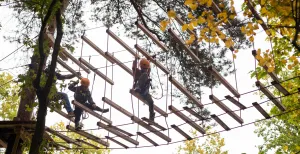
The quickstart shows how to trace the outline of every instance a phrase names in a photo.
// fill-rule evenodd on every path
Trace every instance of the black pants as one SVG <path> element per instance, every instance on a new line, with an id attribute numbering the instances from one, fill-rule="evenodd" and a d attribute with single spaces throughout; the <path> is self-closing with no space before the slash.
<path id="1" fill-rule="evenodd" d="M 75 123 L 78 123 L 80 121 L 83 110 L 80 108 L 76 106 L 75 107 L 74 113 L 75 115 Z M 91 104 L 87 103 L 82 104 L 92 110 L 94 110 L 94 109 Z"/>
<path id="2" fill-rule="evenodd" d="M 145 101 L 147 101 L 149 105 L 149 111 L 150 115 L 154 114 L 154 108 L 153 106 L 154 102 L 151 95 L 149 94 L 148 90 L 150 89 L 146 89 L 147 91 L 146 93 L 141 92 L 143 93 L 142 95 Z M 136 84 L 136 87 L 137 85 L 140 89 L 144 90 L 143 86 L 144 87 L 145 87 L 147 82 L 148 82 L 149 78 L 148 79 L 148 75 L 147 73 L 143 73 L 139 78 Z"/>

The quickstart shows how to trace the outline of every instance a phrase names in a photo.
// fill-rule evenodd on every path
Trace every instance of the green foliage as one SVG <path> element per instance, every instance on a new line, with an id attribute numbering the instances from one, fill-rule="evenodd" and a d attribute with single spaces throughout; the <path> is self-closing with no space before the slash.
<path id="1" fill-rule="evenodd" d="M 12 82 L 9 83 L 4 85 L 3 84 L 0 88 L 0 118 L 4 120 L 12 120 L 15 116 L 16 118 L 19 102 L 19 95 L 18 97 L 19 86 L 16 84 Z M 9 81 L 13 78 L 10 74 L 6 73 L 1 73 L 0 76 L 0 83 L 5 83 Z"/>

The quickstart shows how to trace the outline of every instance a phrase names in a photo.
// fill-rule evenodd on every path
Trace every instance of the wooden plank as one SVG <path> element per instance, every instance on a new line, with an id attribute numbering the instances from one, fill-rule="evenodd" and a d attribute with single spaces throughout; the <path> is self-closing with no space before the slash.
<path id="1" fill-rule="evenodd" d="M 260 81 L 256 81 L 256 85 L 273 103 L 282 111 L 286 111 L 286 109 L 280 101 L 266 88 L 265 87 Z"/>
<path id="2" fill-rule="evenodd" d="M 80 61 L 79 61 L 69 53 L 63 50 L 62 52 L 75 63 L 81 68 L 88 74 L 91 72 L 90 70 L 80 63 Z"/>
<path id="3" fill-rule="evenodd" d="M 79 142 L 80 142 L 87 145 L 92 147 L 96 149 L 100 149 L 101 148 L 97 146 L 92 144 L 80 139 L 76 139 L 78 143 Z"/>
<path id="4" fill-rule="evenodd" d="M 0 121 L 0 128 L 6 128 L 19 127 L 34 128 L 35 128 L 36 121 Z"/>
<path id="5" fill-rule="evenodd" d="M 150 125 L 152 125 L 159 129 L 164 131 L 167 130 L 167 129 L 157 123 L 152 121 L 145 117 L 140 118 L 145 121 Z"/>
<path id="6" fill-rule="evenodd" d="M 86 61 L 84 59 L 80 58 L 79 57 L 79 61 L 80 61 L 86 66 L 99 76 L 103 79 L 105 80 L 112 85 L 114 85 L 114 81 L 113 81 L 97 69 Z"/>
<path id="7" fill-rule="evenodd" d="M 112 121 L 108 119 L 103 116 L 102 116 L 99 114 L 88 108 L 82 104 L 74 100 L 73 102 L 72 100 L 72 104 L 73 104 L 78 107 L 94 116 L 101 120 L 102 120 L 107 123 L 110 124 L 112 124 Z"/>
<path id="8" fill-rule="evenodd" d="M 178 127 L 175 125 L 171 125 L 171 127 L 183 136 L 188 140 L 192 140 L 192 137 L 191 137 L 186 133 Z"/>
<path id="9" fill-rule="evenodd" d="M 177 81 L 171 76 L 170 75 L 169 80 L 172 84 L 190 99 L 194 102 L 195 105 L 202 109 L 204 107 L 202 103 L 194 96 L 184 87 Z"/>
<path id="10" fill-rule="evenodd" d="M 270 119 L 271 118 L 269 114 L 256 102 L 252 103 L 252 105 L 263 115 L 266 119 Z"/>
<path id="11" fill-rule="evenodd" d="M 280 83 L 280 80 L 274 72 L 268 72 L 268 68 L 265 64 L 262 66 L 272 79 L 277 82 Z M 257 61 L 259 62 L 260 61 L 256 58 L 257 52 L 256 50 L 252 50 L 252 54 Z"/>
<path id="12" fill-rule="evenodd" d="M 102 97 L 102 101 L 106 102 L 108 104 L 116 109 L 127 116 L 131 118 L 133 115 L 133 114 L 129 112 L 120 106 L 109 99 L 105 97 Z"/>
<path id="13" fill-rule="evenodd" d="M 137 93 L 132 89 L 130 89 L 130 93 L 137 98 L 146 104 L 149 105 L 147 101 L 143 99 L 143 97 L 138 93 Z M 154 104 L 153 103 L 154 109 L 154 110 L 162 115 L 162 116 L 166 117 L 169 115 L 167 113 L 158 107 Z"/>
<path id="14" fill-rule="evenodd" d="M 105 58 L 112 63 L 115 63 L 113 61 L 106 56 L 104 51 L 102 50 L 91 41 L 86 37 L 85 36 L 81 36 L 81 38 L 95 50 L 101 55 Z"/>
<path id="15" fill-rule="evenodd" d="M 75 128 L 69 125 L 66 126 L 67 129 L 76 133 L 85 137 L 98 143 L 107 147 L 109 147 L 109 143 L 100 139 L 99 137 L 95 136 L 81 130 L 75 130 Z"/>
<path id="16" fill-rule="evenodd" d="M 195 112 L 195 111 L 188 107 L 183 107 L 183 109 L 190 113 L 192 115 L 196 117 L 200 120 L 204 120 L 206 119 L 199 114 Z"/>
<path id="17" fill-rule="evenodd" d="M 135 115 L 134 117 L 133 115 L 132 120 L 137 123 L 143 127 L 156 135 L 161 138 L 168 142 L 171 142 L 171 138 L 170 138 L 164 134 L 154 128 L 147 124 L 143 121 L 137 117 Z"/>
<path id="18" fill-rule="evenodd" d="M 226 95 L 225 98 L 230 101 L 241 109 L 244 109 L 242 110 L 246 109 L 246 106 L 245 106 L 235 99 L 229 95 Z"/>
<path id="19" fill-rule="evenodd" d="M 158 146 L 158 144 L 144 134 L 140 132 L 137 132 L 137 135 L 139 135 L 149 142 L 155 146 Z"/>
<path id="20" fill-rule="evenodd" d="M 118 144 L 126 149 L 129 148 L 129 147 L 122 143 L 116 140 L 115 139 L 108 136 L 105 136 L 106 138 L 116 143 L 117 144 Z"/>
<path id="21" fill-rule="evenodd" d="M 130 137 L 123 134 L 117 131 L 111 127 L 107 125 L 103 124 L 105 123 L 97 122 L 97 125 L 102 128 L 103 128 L 108 131 L 127 141 L 137 146 L 138 144 L 139 146 L 139 142 L 131 138 Z"/>
<path id="22" fill-rule="evenodd" d="M 136 44 L 135 47 L 139 52 L 143 54 L 143 56 L 144 56 L 154 64 L 158 67 L 166 74 L 170 74 L 170 71 L 165 67 L 158 61 L 151 56 L 150 55 L 150 54 L 141 47 L 140 46 Z"/>
<path id="23" fill-rule="evenodd" d="M 136 53 L 132 48 L 131 48 L 123 41 L 116 35 L 111 31 L 108 29 L 106 31 L 107 35 L 108 34 L 114 39 L 121 45 L 129 52 L 136 58 L 140 58 L 141 57 L 137 54 Z"/>
<path id="24" fill-rule="evenodd" d="M 229 131 L 230 129 L 219 117 L 214 114 L 212 114 L 211 117 L 220 125 L 226 130 Z"/>
<path id="25" fill-rule="evenodd" d="M 178 23 L 182 26 L 185 24 L 183 20 L 177 15 L 176 15 L 175 19 L 177 22 Z M 191 29 L 187 29 L 187 32 L 191 35 L 197 36 L 194 32 L 194 31 L 189 30 Z"/>
<path id="26" fill-rule="evenodd" d="M 7 148 L 7 143 L 5 142 L 1 139 L 0 140 L 0 144 L 2 148 Z"/>
<path id="27" fill-rule="evenodd" d="M 170 110 L 176 115 L 191 126 L 198 131 L 203 134 L 204 134 L 206 133 L 204 129 L 191 120 L 190 118 L 186 116 L 181 112 L 173 106 L 171 104 L 169 107 L 169 111 Z"/>
<path id="28" fill-rule="evenodd" d="M 105 52 L 105 55 L 113 61 L 119 66 L 132 76 L 133 76 L 133 71 L 129 68 L 123 63 L 111 54 L 107 52 Z"/>
<path id="29" fill-rule="evenodd" d="M 134 135 L 130 133 L 115 126 L 111 125 L 108 126 L 128 136 L 134 136 Z"/>
<path id="30" fill-rule="evenodd" d="M 68 65 L 58 58 L 57 61 L 58 63 L 70 72 L 78 78 L 80 79 L 83 77 L 81 75 L 77 74 L 77 72 L 70 67 Z"/>
<path id="31" fill-rule="evenodd" d="M 213 66 L 209 66 L 208 69 L 216 79 L 220 81 L 232 94 L 238 98 L 240 97 L 240 95 L 238 91 L 222 76 L 221 75 Z"/>
<path id="32" fill-rule="evenodd" d="M 198 58 L 195 54 L 185 43 L 172 29 L 168 29 L 168 31 L 172 37 L 172 38 L 176 40 L 176 42 L 180 44 L 183 48 L 191 57 L 194 61 L 194 62 L 199 64 L 201 62 L 199 58 L 199 56 Z"/>
<path id="33" fill-rule="evenodd" d="M 276 81 L 272 81 L 271 84 L 274 86 L 282 93 L 286 96 L 290 95 L 290 94 L 280 83 Z"/>
<path id="34" fill-rule="evenodd" d="M 229 115 L 238 122 L 238 123 L 243 124 L 243 122 L 244 122 L 242 118 L 240 117 L 235 113 L 221 101 L 216 97 L 213 95 L 209 95 L 209 99 L 213 101 L 213 103 L 214 103 L 227 113 Z"/>
<path id="35" fill-rule="evenodd" d="M 139 28 L 150 38 L 151 38 L 156 45 L 160 47 L 163 51 L 167 52 L 169 51 L 167 47 L 166 48 L 165 44 L 158 40 L 156 36 L 155 36 L 147 29 L 141 24 L 137 22 L 136 23 L 138 27 Z"/>
<path id="36" fill-rule="evenodd" d="M 69 136 L 63 135 L 63 134 L 52 129 L 48 127 L 46 127 L 45 130 L 54 135 L 60 138 L 65 141 L 65 142 L 75 144 L 73 145 L 81 146 L 81 144 L 77 143 L 77 141 L 73 139 L 68 137 Z"/>

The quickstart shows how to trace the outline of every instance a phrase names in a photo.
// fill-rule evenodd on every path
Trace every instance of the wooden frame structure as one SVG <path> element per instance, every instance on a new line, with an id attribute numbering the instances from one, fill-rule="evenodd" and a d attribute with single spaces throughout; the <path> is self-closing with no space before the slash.
<path id="1" fill-rule="evenodd" d="M 256 83 L 255 83 L 258 88 L 260 88 L 260 89 L 273 103 L 282 111 L 286 111 L 286 109 L 280 101 L 266 88 L 265 87 L 260 81 L 256 81 Z"/>
<path id="2" fill-rule="evenodd" d="M 82 104 L 74 100 L 73 102 L 72 100 L 72 104 L 73 104 L 78 107 L 94 116 L 97 117 L 97 118 L 102 120 L 107 123 L 111 125 L 112 123 L 112 121 L 108 119 L 103 116 L 102 116 L 99 114 L 93 111 Z"/>
<path id="3" fill-rule="evenodd" d="M 242 124 L 244 123 L 243 119 L 236 114 L 228 107 L 223 103 L 216 97 L 213 95 L 209 95 L 209 99 L 213 101 L 213 103 L 214 103 L 218 106 L 229 115 L 239 123 Z"/>
<path id="4" fill-rule="evenodd" d="M 195 105 L 202 109 L 204 107 L 202 103 L 194 96 L 184 87 L 177 81 L 171 76 L 170 75 L 169 80 L 172 84 L 190 99 L 194 102 Z"/>
<path id="5" fill-rule="evenodd" d="M 220 81 L 232 94 L 238 98 L 240 97 L 240 95 L 236 89 L 222 76 L 221 75 L 213 66 L 209 66 L 208 69 L 216 79 Z"/>
<path id="6" fill-rule="evenodd" d="M 144 134 L 140 132 L 137 132 L 137 136 L 138 135 L 142 137 L 149 142 L 155 146 L 158 146 L 158 144 Z"/>
<path id="7" fill-rule="evenodd" d="M 79 61 L 83 63 L 83 64 L 89 68 L 95 73 L 107 82 L 111 84 L 112 85 L 114 85 L 114 81 L 109 78 L 97 69 L 82 58 L 79 58 Z M 107 55 L 106 58 L 108 58 Z"/>
<path id="8" fill-rule="evenodd" d="M 230 129 L 217 115 L 213 114 L 210 116 L 220 125 L 226 130 L 229 131 Z"/>
<path id="9" fill-rule="evenodd" d="M 192 140 L 192 137 L 191 137 L 182 130 L 177 126 L 175 125 L 171 125 L 171 127 L 183 136 L 188 140 Z"/>
<path id="10" fill-rule="evenodd" d="M 246 106 L 245 106 L 237 100 L 230 96 L 231 95 L 226 95 L 225 98 L 237 106 L 241 109 L 243 109 L 243 110 L 247 108 Z"/>
<path id="11" fill-rule="evenodd" d="M 252 103 L 252 105 L 263 115 L 266 119 L 270 119 L 271 118 L 269 114 L 256 102 Z"/>
<path id="12" fill-rule="evenodd" d="M 61 60 L 60 60 L 58 57 L 57 62 L 66 69 L 73 74 L 78 78 L 80 79 L 83 77 L 81 75 L 77 74 L 75 70 L 74 70 Z"/>
<path id="13" fill-rule="evenodd" d="M 205 130 L 194 122 L 188 117 L 181 112 L 173 106 L 171 104 L 169 107 L 169 111 L 170 110 L 180 118 L 191 126 L 198 131 L 203 134 L 207 133 L 205 131 Z"/>

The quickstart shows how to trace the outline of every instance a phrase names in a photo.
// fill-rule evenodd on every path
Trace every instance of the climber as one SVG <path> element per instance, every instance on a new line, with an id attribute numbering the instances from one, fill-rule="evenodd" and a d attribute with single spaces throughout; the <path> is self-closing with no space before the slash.
<path id="1" fill-rule="evenodd" d="M 152 97 L 149 93 L 149 89 L 151 85 L 150 72 L 150 63 L 147 59 L 143 58 L 140 61 L 140 68 L 141 69 L 137 68 L 137 63 L 138 59 L 136 59 L 133 61 L 132 68 L 134 76 L 134 85 L 133 85 L 135 92 L 139 93 L 144 99 L 144 100 L 148 102 L 149 106 L 149 119 L 154 122 L 154 119 L 155 115 L 153 106 L 154 104 Z"/>
<path id="2" fill-rule="evenodd" d="M 91 96 L 91 94 L 88 88 L 90 83 L 89 79 L 85 78 L 82 78 L 81 81 L 81 86 L 75 86 L 80 82 L 78 81 L 74 82 L 69 85 L 68 89 L 74 92 L 74 99 L 78 102 L 84 105 L 90 109 L 102 112 L 104 113 L 109 112 L 109 109 L 102 109 L 96 105 Z M 82 126 L 79 125 L 80 117 L 82 114 L 83 110 L 80 108 L 76 106 L 74 111 L 75 115 L 75 129 L 77 130 L 81 129 Z M 87 102 L 88 100 L 88 104 Z"/>

